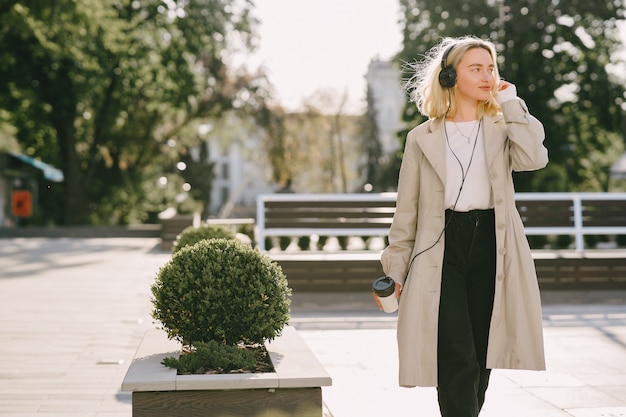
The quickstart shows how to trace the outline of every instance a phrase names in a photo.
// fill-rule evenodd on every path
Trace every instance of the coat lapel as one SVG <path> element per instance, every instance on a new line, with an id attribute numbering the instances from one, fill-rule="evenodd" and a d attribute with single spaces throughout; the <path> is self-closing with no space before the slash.
<path id="1" fill-rule="evenodd" d="M 444 185 L 446 181 L 446 161 L 445 138 L 444 124 L 442 123 L 442 119 L 434 119 L 430 121 L 429 132 L 426 134 L 418 137 L 417 141 L 419 146 L 426 158 L 430 163 Z"/>
<path id="2" fill-rule="evenodd" d="M 483 123 L 484 128 L 485 146 L 486 160 L 489 168 L 491 168 L 494 162 L 499 155 L 502 156 L 502 149 L 506 141 L 506 126 L 500 122 L 504 117 L 500 114 L 495 116 L 484 116 Z"/>

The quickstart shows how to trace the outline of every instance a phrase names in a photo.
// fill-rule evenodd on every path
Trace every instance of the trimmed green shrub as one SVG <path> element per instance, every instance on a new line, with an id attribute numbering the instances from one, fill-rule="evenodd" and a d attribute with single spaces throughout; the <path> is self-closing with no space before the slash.
<path id="1" fill-rule="evenodd" d="M 279 265 L 257 250 L 234 239 L 208 239 L 180 249 L 159 271 L 155 282 L 151 288 L 154 308 L 152 316 L 159 321 L 170 339 L 175 339 L 186 345 L 214 340 L 221 344 L 234 345 L 240 342 L 255 344 L 274 339 L 289 321 L 289 309 L 291 290 L 287 284 L 287 280 Z"/>
<path id="2" fill-rule="evenodd" d="M 586 248 L 592 248 L 590 249 L 596 248 L 597 244 L 602 241 L 603 236 L 599 235 L 586 235 L 582 238 L 584 239 L 584 243 Z"/>
<path id="3" fill-rule="evenodd" d="M 568 249 L 570 246 L 574 241 L 574 237 L 570 235 L 559 235 L 555 237 L 555 240 L 553 248 L 554 249 Z"/>
<path id="4" fill-rule="evenodd" d="M 288 236 L 280 236 L 279 239 L 279 245 L 280 249 L 284 251 L 285 250 L 288 248 L 292 241 L 292 238 Z"/>
<path id="5" fill-rule="evenodd" d="M 178 374 L 203 374 L 211 372 L 227 373 L 237 370 L 254 370 L 256 363 L 255 352 L 238 346 L 222 345 L 215 341 L 196 342 L 192 351 L 181 354 L 179 358 L 171 357 L 167 357 L 163 359 L 162 364 L 168 367 L 177 369 Z"/>
<path id="6" fill-rule="evenodd" d="M 548 243 L 549 241 L 548 237 L 544 235 L 531 235 L 526 237 L 529 243 L 530 248 L 533 249 L 544 249 Z"/>
<path id="7" fill-rule="evenodd" d="M 227 227 L 219 225 L 214 225 L 204 224 L 198 227 L 190 226 L 184 229 L 177 237 L 173 244 L 172 251 L 174 254 L 183 247 L 192 245 L 202 240 L 215 238 L 234 239 L 236 238 L 236 233 Z"/>
<path id="8" fill-rule="evenodd" d="M 303 251 L 307 251 L 310 250 L 311 238 L 311 237 L 307 235 L 308 236 L 302 236 L 298 238 L 297 243 L 298 247 Z"/>
<path id="9" fill-rule="evenodd" d="M 255 242 L 255 229 L 254 224 L 243 224 L 238 227 L 237 232 L 247 236 L 250 240 L 251 242 Z"/>

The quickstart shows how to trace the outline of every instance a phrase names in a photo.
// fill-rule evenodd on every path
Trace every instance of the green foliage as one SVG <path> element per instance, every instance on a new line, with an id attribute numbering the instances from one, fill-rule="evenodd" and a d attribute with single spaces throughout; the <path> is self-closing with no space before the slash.
<path id="1" fill-rule="evenodd" d="M 180 154 L 180 161 L 185 164 L 185 168 L 181 174 L 187 184 L 191 186 L 189 194 L 195 201 L 203 202 L 205 206 L 198 210 L 202 217 L 207 217 L 208 213 L 203 210 L 209 205 L 211 198 L 212 184 L 214 177 L 214 163 L 209 161 L 209 141 L 199 144 L 198 158 L 194 158 L 185 146 Z"/>
<path id="2" fill-rule="evenodd" d="M 289 309 L 291 290 L 280 267 L 267 256 L 237 240 L 219 239 L 210 239 L 185 247 L 174 254 L 171 260 L 161 268 L 152 287 L 153 317 L 161 323 L 169 338 L 178 340 L 185 345 L 213 340 L 223 344 L 234 345 L 242 341 L 246 343 L 262 343 L 278 336 L 289 319 Z"/>
<path id="3" fill-rule="evenodd" d="M 199 143 L 196 121 L 216 118 L 229 109 L 244 111 L 265 101 L 257 93 L 260 77 L 253 77 L 243 69 L 228 67 L 229 51 L 236 47 L 242 53 L 251 48 L 252 29 L 250 16 L 251 2 L 228 0 L 196 0 L 186 2 L 95 0 L 39 2 L 16 0 L 0 6 L 0 110 L 9 113 L 5 121 L 16 129 L 15 135 L 24 153 L 43 160 L 62 169 L 65 175 L 65 183 L 59 189 L 59 202 L 65 206 L 62 221 L 67 224 L 100 223 L 123 223 L 143 218 L 138 212 L 148 195 L 142 187 L 148 181 L 152 186 L 176 164 L 179 151 Z M 192 163 L 188 173 L 195 199 L 205 198 L 210 187 L 210 174 L 204 169 L 205 182 L 200 179 Z M 153 165 L 162 168 L 162 172 L 147 171 Z M 166 155 L 171 150 L 175 156 Z"/>
<path id="4" fill-rule="evenodd" d="M 278 112 L 261 120 L 266 127 L 265 150 L 273 169 L 272 180 L 281 186 L 280 192 L 304 191 L 318 193 L 326 193 L 347 192 L 354 189 L 362 189 L 361 171 L 349 168 L 359 165 L 363 153 L 348 151 L 361 147 L 362 140 L 358 128 L 362 117 L 343 114 L 343 101 L 335 94 L 326 94 L 320 91 L 318 95 L 313 97 L 303 105 L 304 109 L 296 113 L 286 114 Z"/>
<path id="5" fill-rule="evenodd" d="M 200 342 L 194 343 L 193 349 L 188 352 L 184 352 L 179 358 L 169 357 L 164 358 L 162 364 L 168 367 L 177 369 L 178 374 L 203 374 L 211 372 L 222 373 L 227 373 L 238 370 L 250 370 L 254 368 L 256 364 L 255 353 L 242 347 L 229 345 L 224 345 L 212 340 L 205 342 Z"/>
<path id="6" fill-rule="evenodd" d="M 280 236 L 279 239 L 279 245 L 280 249 L 284 251 L 285 250 L 288 248 L 292 241 L 292 238 L 289 236 Z"/>
<path id="7" fill-rule="evenodd" d="M 307 235 L 308 236 L 302 236 L 298 237 L 297 242 L 297 244 L 300 250 L 306 251 L 310 249 L 311 239 L 311 237 Z"/>
<path id="8" fill-rule="evenodd" d="M 252 224 L 243 224 L 238 227 L 237 232 L 242 234 L 248 237 L 249 238 L 251 242 L 255 242 L 255 234 L 254 225 Z"/>
<path id="9" fill-rule="evenodd" d="M 184 229 L 177 237 L 173 244 L 172 250 L 173 254 L 185 247 L 190 246 L 202 240 L 209 239 L 236 239 L 236 234 L 230 228 L 220 225 L 203 224 L 198 227 L 190 226 Z"/>
<path id="10" fill-rule="evenodd" d="M 608 191 L 607 173 L 611 165 L 623 151 L 624 71 L 608 71 L 612 68 L 619 68 L 619 58 L 614 54 L 622 44 L 616 24 L 624 18 L 624 1 L 604 2 L 592 2 L 537 0 L 508 0 L 504 1 L 450 0 L 444 3 L 425 0 L 400 0 L 403 17 L 403 50 L 396 59 L 401 63 L 415 61 L 444 36 L 456 37 L 471 34 L 494 41 L 499 51 L 499 66 L 502 77 L 516 85 L 519 96 L 525 100 L 530 110 L 544 125 L 551 169 L 549 173 L 536 172 L 516 174 L 515 179 L 517 191 Z M 403 117 L 409 128 L 425 120 L 417 113 L 414 103 L 408 103 Z"/>
<path id="11" fill-rule="evenodd" d="M 368 85 L 366 93 L 367 109 L 365 115 L 359 120 L 359 129 L 361 140 L 361 150 L 364 156 L 360 169 L 364 174 L 364 186 L 368 184 L 372 187 L 371 192 L 380 192 L 395 188 L 397 184 L 397 173 L 394 172 L 391 177 L 386 174 L 389 168 L 389 164 L 395 162 L 383 157 L 383 152 L 377 119 L 378 115 L 375 105 L 375 98 L 372 90 Z"/>
<path id="12" fill-rule="evenodd" d="M 18 143 L 15 137 L 16 129 L 11 125 L 4 120 L 9 116 L 7 112 L 0 110 L 0 152 L 10 151 L 19 152 L 20 148 Z"/>
<path id="13" fill-rule="evenodd" d="M 574 242 L 574 237 L 570 235 L 558 235 L 555 239 L 555 244 L 554 242 L 555 249 L 568 249 Z"/>
<path id="14" fill-rule="evenodd" d="M 574 241 L 574 237 L 570 235 L 531 235 L 527 237 L 530 245 L 532 249 L 549 249 L 553 250 L 568 249 L 573 245 Z"/>
<path id="15" fill-rule="evenodd" d="M 527 237 L 531 249 L 544 249 L 548 246 L 548 242 L 549 240 L 547 236 L 543 235 L 531 235 Z"/>

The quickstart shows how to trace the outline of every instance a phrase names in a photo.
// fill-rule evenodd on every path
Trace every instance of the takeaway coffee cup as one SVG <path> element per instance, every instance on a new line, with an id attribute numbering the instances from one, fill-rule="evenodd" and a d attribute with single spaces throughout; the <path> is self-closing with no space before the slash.
<path id="1" fill-rule="evenodd" d="M 395 282 L 391 277 L 385 276 L 386 277 L 381 277 L 375 280 L 372 287 L 373 292 L 377 294 L 383 308 L 383 311 L 387 313 L 391 313 L 395 312 L 398 308 L 398 301 L 395 295 Z"/>

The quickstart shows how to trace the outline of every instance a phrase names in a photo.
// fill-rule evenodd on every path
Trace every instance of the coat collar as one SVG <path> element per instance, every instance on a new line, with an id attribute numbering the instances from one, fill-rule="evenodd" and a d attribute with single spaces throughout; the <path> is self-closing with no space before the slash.
<path id="1" fill-rule="evenodd" d="M 428 120 L 429 128 L 427 133 L 417 138 L 417 143 L 443 183 L 445 184 L 446 178 L 446 141 L 443 118 L 439 118 Z M 504 123 L 502 113 L 495 116 L 484 116 L 482 124 L 485 140 L 485 149 L 488 166 L 490 168 L 498 156 L 501 155 L 501 150 L 504 145 L 506 138 L 506 127 Z"/>

